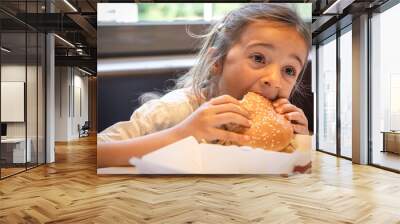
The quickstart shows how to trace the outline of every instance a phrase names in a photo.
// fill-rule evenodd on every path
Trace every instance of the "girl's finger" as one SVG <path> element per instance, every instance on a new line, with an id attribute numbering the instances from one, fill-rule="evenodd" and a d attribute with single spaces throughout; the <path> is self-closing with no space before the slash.
<path id="1" fill-rule="evenodd" d="M 275 111 L 281 114 L 292 112 L 297 112 L 295 111 L 299 112 L 301 111 L 302 113 L 301 109 L 300 109 L 292 104 L 284 104 L 280 105 L 281 106 L 275 108 Z"/>
<path id="2" fill-rule="evenodd" d="M 236 99 L 233 97 L 229 95 L 224 95 L 217 97 L 210 100 L 210 104 L 215 105 L 223 104 L 227 103 L 231 103 L 235 104 L 240 105 L 240 102 Z"/>
<path id="3" fill-rule="evenodd" d="M 228 141 L 234 142 L 240 144 L 242 144 L 249 141 L 250 139 L 250 137 L 245 135 L 239 134 L 232 132 L 219 129 L 215 129 L 215 130 L 213 133 L 215 137 L 215 139 L 221 140 L 225 142 Z"/>
<path id="4" fill-rule="evenodd" d="M 288 104 L 288 103 L 290 104 L 289 100 L 285 98 L 280 98 L 272 102 L 273 107 L 276 107 L 274 108 L 278 107 L 283 104 Z"/>
<path id="5" fill-rule="evenodd" d="M 228 113 L 223 113 L 219 114 L 214 117 L 214 126 L 217 127 L 218 127 L 224 124 L 234 123 L 246 127 L 250 127 L 250 121 L 245 117 L 236 113 L 230 112 L 226 112 Z"/>
<path id="6" fill-rule="evenodd" d="M 296 111 L 297 112 L 292 112 L 284 114 L 284 116 L 285 116 L 287 120 L 292 121 L 296 121 L 296 123 L 304 125 L 307 125 L 308 123 L 308 122 L 305 116 L 301 113 Z"/>
<path id="7" fill-rule="evenodd" d="M 222 104 L 213 106 L 210 110 L 214 113 L 217 114 L 229 112 L 233 112 L 241 115 L 246 117 L 248 120 L 250 116 L 249 112 L 242 107 L 236 104 L 230 103 L 225 103 L 227 104 Z"/>
<path id="8" fill-rule="evenodd" d="M 304 126 L 305 125 L 296 124 L 292 124 L 294 131 L 297 134 L 302 134 L 307 135 L 309 134 L 308 127 Z"/>

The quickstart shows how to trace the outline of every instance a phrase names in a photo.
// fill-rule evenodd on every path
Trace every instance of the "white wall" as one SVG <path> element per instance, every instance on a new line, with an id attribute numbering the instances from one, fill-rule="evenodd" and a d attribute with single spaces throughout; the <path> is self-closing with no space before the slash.
<path id="1" fill-rule="evenodd" d="M 69 106 L 68 99 L 69 101 L 68 90 L 70 77 L 68 74 L 69 69 L 66 67 L 56 67 L 55 70 L 55 141 L 68 141 L 68 119 L 69 115 L 68 110 Z"/>
<path id="2" fill-rule="evenodd" d="M 70 141 L 79 137 L 78 128 L 78 124 L 82 126 L 88 119 L 88 78 L 76 68 L 68 67 L 56 67 L 56 79 L 55 102 L 55 127 L 56 131 L 55 136 L 55 141 Z M 80 113 L 80 105 L 82 110 Z"/>
<path id="3" fill-rule="evenodd" d="M 1 65 L 1 81 L 15 81 L 26 82 L 25 78 L 26 74 L 25 65 Z M 7 137 L 25 137 L 25 122 L 7 122 Z M 36 99 L 36 88 L 27 88 L 27 98 L 28 96 L 27 103 L 29 104 L 35 100 L 29 99 L 33 97 Z M 36 114 L 28 113 L 27 118 L 28 122 L 36 121 Z M 28 74 L 36 74 L 36 67 L 28 66 L 27 69 Z M 32 86 L 32 85 L 36 86 L 36 81 L 32 83 L 33 80 L 28 77 L 29 81 L 29 85 Z M 36 109 L 36 101 L 34 105 L 26 105 L 28 106 L 35 107 L 29 110 Z M 28 125 L 28 128 L 34 126 L 32 125 Z M 7 108 L 2 108 L 0 109 L 4 110 Z M 33 117 L 30 116 L 33 115 Z M 36 129 L 36 124 L 35 127 Z M 29 134 L 29 129 L 28 132 Z"/>
<path id="4" fill-rule="evenodd" d="M 78 135 L 78 131 L 77 126 L 79 123 L 81 127 L 85 122 L 89 120 L 89 104 L 88 99 L 89 101 L 88 95 L 89 97 L 88 86 L 88 77 L 83 75 L 85 74 L 83 73 L 78 71 L 79 75 L 75 75 L 75 86 L 77 86 L 81 88 L 81 104 L 82 110 L 81 114 L 77 112 L 75 114 L 76 119 L 74 125 L 74 130 L 77 132 L 73 135 L 77 138 L 79 137 Z"/>

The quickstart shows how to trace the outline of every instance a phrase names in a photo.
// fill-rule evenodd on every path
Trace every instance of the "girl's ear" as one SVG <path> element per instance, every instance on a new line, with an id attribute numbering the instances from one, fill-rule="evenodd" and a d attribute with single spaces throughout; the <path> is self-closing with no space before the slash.
<path id="1" fill-rule="evenodd" d="M 221 60 L 219 60 L 215 62 L 211 67 L 211 74 L 216 75 L 220 75 L 222 72 L 222 64 Z M 214 47 L 210 47 L 208 50 L 207 54 L 210 58 L 214 57 L 217 52 L 216 53 L 216 48 Z"/>

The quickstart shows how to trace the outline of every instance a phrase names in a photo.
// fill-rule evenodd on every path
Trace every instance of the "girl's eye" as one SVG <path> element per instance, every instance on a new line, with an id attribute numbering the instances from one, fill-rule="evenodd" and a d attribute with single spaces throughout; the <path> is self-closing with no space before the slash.
<path id="1" fill-rule="evenodd" d="M 285 67 L 284 69 L 284 73 L 290 76 L 295 76 L 296 75 L 296 71 L 293 67 L 289 66 L 290 67 Z"/>
<path id="2" fill-rule="evenodd" d="M 265 57 L 263 55 L 257 54 L 252 55 L 251 57 L 253 60 L 254 61 L 257 63 L 261 63 L 264 64 L 265 62 Z"/>

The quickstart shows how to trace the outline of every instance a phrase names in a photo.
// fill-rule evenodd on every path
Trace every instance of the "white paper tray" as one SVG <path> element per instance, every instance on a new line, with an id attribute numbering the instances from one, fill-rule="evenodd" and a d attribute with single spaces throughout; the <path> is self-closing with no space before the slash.
<path id="1" fill-rule="evenodd" d="M 298 149 L 292 153 L 277 152 L 242 146 L 226 146 L 211 144 L 199 144 L 194 137 L 189 137 L 150 153 L 140 158 L 133 157 L 128 161 L 135 166 L 139 174 L 292 174 L 293 170 L 295 166 L 306 166 L 311 160 L 310 148 L 311 146 L 311 136 L 296 136 L 296 145 Z"/>

